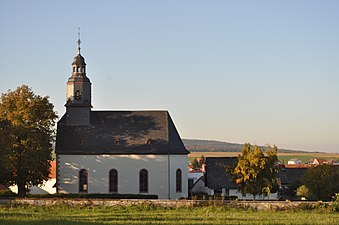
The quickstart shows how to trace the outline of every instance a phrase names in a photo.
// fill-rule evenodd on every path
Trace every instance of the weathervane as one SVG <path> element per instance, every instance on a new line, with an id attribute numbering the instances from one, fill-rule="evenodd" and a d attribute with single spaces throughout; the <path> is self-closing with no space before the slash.
<path id="1" fill-rule="evenodd" d="M 78 54 L 80 54 L 80 48 L 81 50 L 80 46 L 81 42 L 80 37 L 80 27 L 78 27 L 78 42 L 77 40 L 78 48 Z"/>

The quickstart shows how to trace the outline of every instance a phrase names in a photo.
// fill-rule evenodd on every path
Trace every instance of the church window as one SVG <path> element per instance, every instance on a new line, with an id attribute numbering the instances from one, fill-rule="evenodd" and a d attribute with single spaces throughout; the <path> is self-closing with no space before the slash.
<path id="1" fill-rule="evenodd" d="M 76 67 L 73 67 L 73 72 L 76 72 Z"/>
<path id="2" fill-rule="evenodd" d="M 112 193 L 117 193 L 118 191 L 118 173 L 116 169 L 111 169 L 109 172 L 109 192 Z"/>
<path id="3" fill-rule="evenodd" d="M 146 169 L 142 169 L 141 171 L 140 169 L 139 176 L 139 192 L 142 193 L 148 193 L 148 171 Z"/>
<path id="4" fill-rule="evenodd" d="M 80 72 L 80 66 L 77 67 L 77 72 Z"/>
<path id="5" fill-rule="evenodd" d="M 114 141 L 115 144 L 119 145 L 120 143 L 120 139 L 119 138 L 115 138 Z"/>
<path id="6" fill-rule="evenodd" d="M 181 169 L 177 169 L 176 172 L 176 192 L 182 192 L 182 173 Z"/>
<path id="7" fill-rule="evenodd" d="M 88 191 L 88 173 L 86 169 L 81 169 L 79 172 L 79 193 L 87 193 Z"/>

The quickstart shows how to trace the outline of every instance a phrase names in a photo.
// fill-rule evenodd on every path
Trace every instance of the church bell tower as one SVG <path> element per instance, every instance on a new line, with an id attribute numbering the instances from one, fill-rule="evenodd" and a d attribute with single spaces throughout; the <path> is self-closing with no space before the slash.
<path id="1" fill-rule="evenodd" d="M 80 47 L 81 42 L 80 39 L 80 32 L 78 32 L 78 52 L 73 61 L 72 66 L 72 74 L 69 78 L 67 82 L 67 98 L 65 106 L 66 108 L 66 116 L 67 114 L 66 120 L 67 124 L 74 125 L 90 125 L 90 112 L 92 107 L 91 102 L 91 84 L 90 80 L 86 75 L 86 65 L 84 57 L 80 53 L 81 48 Z"/>

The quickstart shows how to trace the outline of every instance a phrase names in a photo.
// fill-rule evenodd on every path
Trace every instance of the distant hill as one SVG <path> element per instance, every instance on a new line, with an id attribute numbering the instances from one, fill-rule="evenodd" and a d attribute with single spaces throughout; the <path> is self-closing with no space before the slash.
<path id="1" fill-rule="evenodd" d="M 184 144 L 187 149 L 188 150 L 192 152 L 241 152 L 242 148 L 243 148 L 243 144 L 232 143 L 219 141 L 208 140 L 188 139 L 182 139 Z M 284 149 L 279 149 L 279 145 L 278 147 L 278 152 L 283 153 L 303 153 L 307 151 L 296 150 Z M 265 149 L 267 147 L 263 146 L 259 146 Z"/>

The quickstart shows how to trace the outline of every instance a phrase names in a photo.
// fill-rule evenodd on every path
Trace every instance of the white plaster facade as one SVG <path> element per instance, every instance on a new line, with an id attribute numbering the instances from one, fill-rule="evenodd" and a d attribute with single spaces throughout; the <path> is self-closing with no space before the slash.
<path id="1" fill-rule="evenodd" d="M 157 194 L 159 199 L 177 199 L 181 197 L 187 197 L 188 188 L 187 169 L 187 155 L 135 155 L 130 154 L 126 155 L 57 155 L 58 163 L 58 192 L 71 193 L 79 193 L 79 171 L 85 168 L 88 172 L 88 193 L 109 193 L 109 171 L 115 168 L 118 172 L 118 194 L 139 194 L 139 173 L 142 168 L 148 171 L 148 194 Z M 182 192 L 176 192 L 176 172 L 179 168 L 182 173 Z"/>

